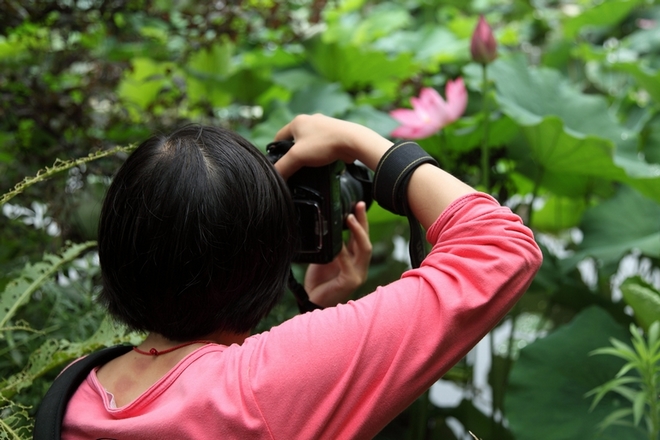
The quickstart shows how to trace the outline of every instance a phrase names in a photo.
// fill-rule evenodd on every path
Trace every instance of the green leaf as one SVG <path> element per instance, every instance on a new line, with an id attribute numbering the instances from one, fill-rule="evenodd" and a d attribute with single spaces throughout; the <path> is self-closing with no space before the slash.
<path id="1" fill-rule="evenodd" d="M 660 117 L 656 116 L 649 121 L 644 130 L 642 145 L 642 152 L 646 160 L 650 163 L 660 164 Z"/>
<path id="2" fill-rule="evenodd" d="M 436 70 L 439 64 L 469 60 L 469 40 L 457 37 L 454 33 L 442 27 L 430 24 L 426 24 L 413 31 L 399 31 L 379 40 L 373 47 L 392 53 L 407 53 L 414 54 L 414 60 L 432 71 Z"/>
<path id="3" fill-rule="evenodd" d="M 623 385 L 636 382 L 635 378 L 629 377 L 620 377 L 611 380 L 602 385 L 597 387 L 585 394 L 585 397 L 595 395 L 589 411 L 594 409 L 605 395 L 610 392 L 614 391 L 627 398 L 628 400 L 633 401 L 636 395 L 633 389 L 628 387 L 623 386 Z"/>
<path id="4" fill-rule="evenodd" d="M 294 93 L 289 104 L 292 114 L 308 114 L 321 113 L 331 116 L 339 116 L 345 113 L 352 105 L 351 97 L 346 93 L 341 90 L 339 84 L 318 83 L 314 83 Z"/>
<path id="5" fill-rule="evenodd" d="M 621 377 L 628 373 L 630 371 L 638 367 L 639 362 L 633 363 L 634 362 L 629 362 L 622 367 L 617 374 L 616 377 Z M 637 381 L 641 381 L 638 378 Z"/>
<path id="6" fill-rule="evenodd" d="M 651 325 L 660 319 L 660 292 L 649 284 L 643 281 L 638 277 L 632 277 L 625 280 L 621 285 L 621 291 L 625 302 L 633 309 L 635 318 L 637 322 L 643 329 L 648 330 Z"/>
<path id="7" fill-rule="evenodd" d="M 648 333 L 648 341 L 649 347 L 655 347 L 660 343 L 660 321 L 656 320 L 646 329 Z M 655 292 L 660 296 L 660 292 L 656 288 Z M 652 351 L 657 351 L 657 349 L 653 348 Z M 659 317 L 660 315 L 655 315 Z M 649 285 L 651 284 L 646 284 Z"/>
<path id="8" fill-rule="evenodd" d="M 229 43 L 222 43 L 218 42 L 210 47 L 201 49 L 191 55 L 184 69 L 188 96 L 192 104 L 199 102 L 208 102 L 212 104 L 216 107 L 221 107 L 227 105 L 231 102 L 231 95 L 224 90 L 222 86 L 224 80 L 232 71 L 233 66 L 231 56 L 233 52 L 233 46 Z"/>
<path id="9" fill-rule="evenodd" d="M 0 383 L 0 395 L 6 398 L 10 398 L 16 393 L 31 386 L 34 381 L 50 371 L 60 368 L 72 361 L 101 347 L 124 343 L 138 344 L 142 338 L 137 333 L 127 333 L 124 328 L 116 328 L 110 319 L 106 318 L 101 323 L 97 331 L 88 339 L 81 342 L 70 342 L 66 340 L 58 340 L 50 339 L 46 341 L 35 351 L 31 355 L 26 366 L 22 371 L 4 379 Z"/>
<path id="10" fill-rule="evenodd" d="M 560 118 L 554 116 L 550 116 L 541 120 L 539 124 L 524 126 L 522 130 L 530 144 L 532 159 L 544 169 L 552 172 L 586 176 L 603 177 L 611 179 L 622 179 L 626 176 L 621 169 L 615 166 L 612 159 L 614 147 L 610 141 L 594 136 L 582 136 L 578 137 L 570 134 L 570 130 L 566 130 Z"/>
<path id="11" fill-rule="evenodd" d="M 136 104 L 141 110 L 145 110 L 156 98 L 163 87 L 168 84 L 167 71 L 172 68 L 172 63 L 163 63 L 157 62 L 148 58 L 134 58 L 131 63 L 132 69 L 125 74 L 118 88 L 118 95 L 126 102 Z"/>
<path id="12" fill-rule="evenodd" d="M 216 86 L 221 89 L 217 92 L 224 91 L 227 97 L 231 96 L 233 100 L 248 104 L 254 103 L 260 95 L 266 91 L 272 84 L 269 77 L 268 72 L 263 72 L 263 69 L 241 69 L 228 77 L 223 83 Z M 226 102 L 224 94 L 220 99 L 215 97 L 209 100 L 215 107 L 220 107 Z"/>
<path id="13" fill-rule="evenodd" d="M 523 126 L 537 125 L 548 116 L 555 116 L 561 120 L 569 134 L 574 137 L 581 137 L 585 135 L 591 135 L 619 142 L 624 129 L 612 116 L 607 100 L 602 96 L 584 94 L 576 88 L 558 71 L 553 69 L 528 66 L 524 58 L 520 55 L 498 58 L 488 69 L 488 75 L 494 82 L 497 90 L 496 97 L 503 111 Z"/>
<path id="14" fill-rule="evenodd" d="M 644 411 L 647 400 L 646 392 L 640 391 L 635 397 L 633 404 L 633 422 L 636 427 L 639 423 L 644 415 Z"/>
<path id="15" fill-rule="evenodd" d="M 543 231 L 556 232 L 563 231 L 578 225 L 586 208 L 586 203 L 584 199 L 580 198 L 570 198 L 557 196 L 550 194 L 546 200 L 542 208 L 533 212 L 533 227 Z"/>
<path id="16" fill-rule="evenodd" d="M 308 55 L 311 63 L 318 72 L 328 81 L 341 83 L 344 90 L 350 90 L 356 88 L 362 88 L 384 82 L 398 81 L 412 76 L 417 72 L 417 68 L 409 53 L 392 56 L 385 53 L 351 45 L 341 45 L 337 43 L 326 44 L 317 39 L 308 44 Z"/>
<path id="17" fill-rule="evenodd" d="M 603 420 L 599 425 L 600 430 L 604 430 L 610 426 L 614 425 L 633 426 L 629 423 L 621 421 L 626 418 L 632 414 L 633 410 L 629 408 L 625 408 L 623 409 L 615 410 L 606 417 Z"/>
<path id="18" fill-rule="evenodd" d="M 650 358 L 650 354 L 647 346 L 646 341 L 638 328 L 634 324 L 630 324 L 630 329 L 632 336 L 632 343 L 635 350 L 638 356 L 640 364 L 640 371 L 643 365 L 647 363 Z"/>
<path id="19" fill-rule="evenodd" d="M 372 42 L 397 30 L 405 27 L 411 23 L 412 19 L 406 7 L 393 3 L 386 3 L 375 6 L 365 18 L 359 22 L 358 26 L 354 29 L 351 41 L 355 46 L 363 46 Z"/>
<path id="20" fill-rule="evenodd" d="M 269 113 L 268 119 L 255 126 L 251 132 L 241 132 L 241 134 L 249 140 L 263 152 L 265 153 L 267 144 L 273 141 L 276 133 L 285 125 L 291 121 L 295 115 L 283 104 L 278 106 Z"/>
<path id="21" fill-rule="evenodd" d="M 534 165 L 542 169 L 542 185 L 550 188 L 563 179 L 566 173 L 574 175 L 599 177 L 609 180 L 627 183 L 646 195 L 660 201 L 660 165 L 645 163 L 634 149 L 634 132 L 626 129 L 612 116 L 607 100 L 603 96 L 584 94 L 567 81 L 558 71 L 546 68 L 530 68 L 520 55 L 496 60 L 489 68 L 489 74 L 494 81 L 497 89 L 496 99 L 504 112 L 522 126 L 532 154 Z M 517 154 L 524 158 L 526 153 L 524 149 Z"/>
<path id="22" fill-rule="evenodd" d="M 233 64 L 231 58 L 234 49 L 232 44 L 227 42 L 218 42 L 209 47 L 201 49 L 191 54 L 188 60 L 187 66 L 192 74 L 196 75 L 201 79 L 219 79 L 231 73 Z"/>
<path id="23" fill-rule="evenodd" d="M 584 239 L 578 246 L 576 254 L 571 259 L 580 260 L 590 256 L 594 257 L 605 263 L 616 263 L 625 254 L 634 249 L 638 249 L 645 255 L 656 257 L 660 256 L 660 230 L 658 230 L 658 220 L 660 216 L 660 205 L 623 185 L 612 198 L 601 203 L 586 211 L 580 226 L 584 234 Z"/>
<path id="24" fill-rule="evenodd" d="M 637 362 L 637 356 L 635 352 L 627 345 L 616 339 L 612 338 L 610 341 L 613 347 L 604 347 L 594 350 L 588 354 L 593 355 L 610 355 L 615 356 L 630 362 Z"/>
<path id="25" fill-rule="evenodd" d="M 18 277 L 9 282 L 0 296 L 0 332 L 6 326 L 9 320 L 13 317 L 20 307 L 27 303 L 32 294 L 61 269 L 87 250 L 96 245 L 96 242 L 91 241 L 83 243 L 70 245 L 62 250 L 60 255 L 44 254 L 43 261 L 33 264 L 29 263 L 24 266 Z"/>
<path id="26" fill-rule="evenodd" d="M 483 133 L 484 127 L 482 114 L 476 116 L 471 116 L 463 117 L 444 128 L 441 138 L 445 143 L 442 148 L 444 150 L 454 151 L 463 153 L 481 147 L 483 140 Z M 491 117 L 489 128 L 488 143 L 489 147 L 501 147 L 510 143 L 520 131 L 520 127 L 508 117 L 500 117 L 496 119 Z"/>
<path id="27" fill-rule="evenodd" d="M 615 394 L 607 394 L 593 411 L 589 412 L 590 400 L 583 398 L 586 393 L 612 379 L 623 364 L 621 360 L 608 356 L 588 356 L 590 351 L 609 344 L 609 338 L 614 337 L 622 340 L 628 338 L 628 332 L 600 308 L 591 307 L 578 314 L 570 324 L 561 327 L 546 337 L 524 347 L 510 374 L 508 393 L 505 398 L 505 406 L 511 429 L 517 440 L 589 440 L 593 439 L 610 440 L 640 440 L 645 438 L 634 429 L 613 426 L 601 434 L 594 428 L 609 414 L 626 402 Z"/>
<path id="28" fill-rule="evenodd" d="M 318 76 L 306 69 L 302 68 L 295 68 L 272 73 L 272 78 L 273 82 L 291 91 L 296 91 L 320 82 L 321 80 Z"/>
<path id="29" fill-rule="evenodd" d="M 402 222 L 402 217 L 395 214 L 385 209 L 378 204 L 377 203 L 373 203 L 368 212 L 369 220 L 370 225 L 384 224 L 388 224 L 394 222 Z M 391 233 L 389 237 L 391 238 Z"/>
<path id="30" fill-rule="evenodd" d="M 614 26 L 624 19 L 634 7 L 643 2 L 640 0 L 609 0 L 601 3 L 577 16 L 565 20 L 563 26 L 564 34 L 567 39 L 572 39 L 576 37 L 580 31 L 595 27 Z"/>
<path id="31" fill-rule="evenodd" d="M 386 113 L 377 110 L 371 106 L 367 105 L 362 105 L 360 106 L 351 108 L 349 112 L 345 115 L 343 119 L 363 125 L 375 131 L 384 137 L 388 137 L 393 130 L 400 124 Z"/>
<path id="32" fill-rule="evenodd" d="M 660 102 L 660 71 L 651 71 L 642 64 L 638 62 L 626 62 L 628 63 L 619 62 L 611 65 L 612 69 L 625 72 L 631 75 L 640 86 L 646 90 L 655 102 Z"/>
<path id="33" fill-rule="evenodd" d="M 630 34 L 622 40 L 622 45 L 635 53 L 639 55 L 653 53 L 660 47 L 660 27 L 654 26 L 648 29 L 638 29 Z M 653 11 L 652 16 L 648 18 L 657 20 L 658 16 L 656 7 L 650 10 Z"/>

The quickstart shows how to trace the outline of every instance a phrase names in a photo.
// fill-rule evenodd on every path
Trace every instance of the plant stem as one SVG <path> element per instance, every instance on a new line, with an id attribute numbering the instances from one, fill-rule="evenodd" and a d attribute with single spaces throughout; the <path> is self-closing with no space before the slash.
<path id="1" fill-rule="evenodd" d="M 439 142 L 438 155 L 437 159 L 439 164 L 442 169 L 448 172 L 452 172 L 447 168 L 447 164 L 445 162 L 445 158 L 443 153 L 447 152 L 446 145 L 446 137 L 445 130 L 441 130 L 439 134 Z"/>
<path id="2" fill-rule="evenodd" d="M 498 432 L 497 422 L 495 418 L 496 411 L 499 403 L 499 396 L 496 396 L 495 387 L 491 385 L 491 414 L 490 418 L 491 424 L 491 438 L 497 438 Z M 491 359 L 491 373 L 495 367 L 496 358 L 495 349 L 493 329 L 488 333 L 489 341 L 489 347 Z"/>
<path id="3" fill-rule="evenodd" d="M 528 211 L 526 226 L 531 227 L 532 225 L 533 213 L 533 209 L 534 203 L 538 197 L 538 194 L 540 189 L 542 178 L 543 180 L 544 169 L 540 169 L 538 173 L 536 178 L 534 182 L 534 186 L 532 192 L 532 197 L 529 204 Z"/>
<path id="4" fill-rule="evenodd" d="M 130 145 L 125 147 L 119 146 L 109 150 L 100 151 L 95 153 L 91 153 L 87 156 L 79 158 L 63 161 L 58 158 L 52 166 L 39 170 L 35 176 L 31 177 L 27 177 L 22 181 L 16 184 L 12 190 L 0 195 L 0 206 L 7 202 L 17 195 L 21 193 L 27 188 L 39 182 L 46 180 L 56 174 L 82 164 L 121 152 L 128 153 L 132 152 L 138 145 Z"/>
<path id="5" fill-rule="evenodd" d="M 411 425 L 407 437 L 410 440 L 422 440 L 426 438 L 426 433 L 428 425 L 429 390 L 426 390 L 413 404 L 410 409 Z"/>
<path id="6" fill-rule="evenodd" d="M 482 63 L 482 102 L 483 124 L 483 135 L 481 153 L 482 183 L 487 191 L 490 191 L 490 164 L 488 140 L 489 133 L 490 111 L 488 105 L 488 85 L 489 87 L 487 72 L 487 65 Z"/>
<path id="7" fill-rule="evenodd" d="M 5 438 L 9 438 L 17 440 L 21 440 L 21 437 L 6 423 L 1 419 L 0 420 L 0 432 L 4 432 L 8 437 Z"/>
<path id="8" fill-rule="evenodd" d="M 658 368 L 653 360 L 654 356 L 652 358 L 647 360 L 646 371 L 641 375 L 646 376 L 644 381 L 646 382 L 649 410 L 650 425 L 649 440 L 657 440 L 660 435 L 660 423 L 658 403 L 658 395 L 657 376 Z M 653 356 L 653 348 L 649 346 L 649 350 Z"/>

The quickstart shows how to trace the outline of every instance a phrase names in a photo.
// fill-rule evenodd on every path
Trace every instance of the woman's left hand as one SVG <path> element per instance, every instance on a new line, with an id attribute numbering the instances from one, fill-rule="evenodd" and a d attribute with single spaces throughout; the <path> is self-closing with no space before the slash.
<path id="1" fill-rule="evenodd" d="M 346 301 L 355 290 L 366 281 L 372 252 L 372 247 L 369 237 L 368 224 L 366 212 L 366 205 L 363 201 L 356 204 L 355 213 L 348 216 L 347 221 L 350 232 L 350 238 L 348 242 L 343 244 L 341 250 L 332 262 L 325 264 L 310 264 L 306 272 L 304 285 L 311 301 L 316 304 L 323 307 L 330 307 Z"/>

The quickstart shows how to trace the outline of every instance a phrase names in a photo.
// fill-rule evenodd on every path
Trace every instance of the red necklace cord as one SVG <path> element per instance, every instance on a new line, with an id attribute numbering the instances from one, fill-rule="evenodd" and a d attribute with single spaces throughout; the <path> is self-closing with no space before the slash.
<path id="1" fill-rule="evenodd" d="M 156 356 L 168 353 L 183 347 L 199 343 L 205 344 L 214 343 L 213 341 L 201 340 L 194 340 L 166 349 L 160 351 L 154 348 L 152 348 L 148 351 L 141 350 L 137 347 L 133 347 L 133 351 L 134 351 L 140 354 L 152 356 Z"/>

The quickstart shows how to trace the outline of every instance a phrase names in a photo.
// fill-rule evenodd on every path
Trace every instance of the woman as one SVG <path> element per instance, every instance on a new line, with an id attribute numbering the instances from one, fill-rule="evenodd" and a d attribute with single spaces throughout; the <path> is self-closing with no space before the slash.
<path id="1" fill-rule="evenodd" d="M 363 203 L 348 221 L 352 236 L 335 261 L 326 266 L 310 266 L 304 283 L 312 301 L 327 307 L 300 315 L 264 333 L 249 336 L 250 329 L 272 308 L 284 289 L 297 237 L 291 202 L 284 181 L 302 166 L 320 166 L 339 160 L 349 163 L 358 160 L 373 170 L 388 158 L 392 143 L 366 127 L 320 115 L 299 115 L 277 133 L 276 140 L 293 139 L 296 144 L 272 167 L 260 152 L 234 133 L 206 127 L 186 128 L 167 137 L 154 138 L 141 145 L 119 170 L 104 203 L 99 233 L 99 245 L 104 285 L 102 297 L 112 315 L 132 328 L 149 333 L 141 346 L 93 371 L 71 399 L 64 419 L 64 439 L 113 438 L 117 439 L 208 438 L 338 439 L 371 438 L 436 381 L 495 325 L 525 291 L 542 262 L 531 232 L 511 211 L 431 164 L 417 166 L 406 190 L 409 208 L 424 228 L 433 247 L 420 268 L 405 272 L 401 279 L 355 301 L 342 304 L 365 277 L 371 249 Z"/>

